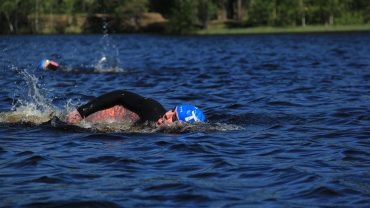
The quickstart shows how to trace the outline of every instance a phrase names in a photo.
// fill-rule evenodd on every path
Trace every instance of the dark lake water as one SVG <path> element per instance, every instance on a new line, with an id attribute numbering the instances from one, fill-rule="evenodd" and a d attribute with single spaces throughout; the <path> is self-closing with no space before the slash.
<path id="1" fill-rule="evenodd" d="M 271 35 L 249 36 L 182 37 L 142 35 L 28 36 L 0 36 L 0 200 L 0 207 L 292 207 L 370 207 L 370 35 L 366 33 L 344 33 L 339 34 Z M 62 125 L 52 119 L 56 115 L 62 119 L 66 112 L 100 94 L 117 89 L 126 89 L 157 100 L 169 109 L 179 103 L 193 103 L 205 111 L 207 124 L 172 130 L 123 128 L 118 124 L 98 126 L 84 125 L 77 128 Z M 42 58 L 54 59 L 67 68 L 59 71 L 40 71 L 35 67 Z"/>

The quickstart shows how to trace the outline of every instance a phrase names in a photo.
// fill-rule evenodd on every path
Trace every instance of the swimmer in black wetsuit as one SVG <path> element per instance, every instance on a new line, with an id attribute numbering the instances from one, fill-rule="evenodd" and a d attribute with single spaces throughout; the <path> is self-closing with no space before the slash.
<path id="1" fill-rule="evenodd" d="M 97 122 L 100 118 L 109 116 L 117 118 L 117 115 L 124 115 L 127 110 L 134 113 L 138 116 L 137 122 L 142 123 L 147 122 L 152 123 L 156 122 L 157 125 L 172 124 L 176 121 L 182 123 L 203 122 L 205 121 L 205 117 L 202 111 L 196 107 L 191 105 L 178 105 L 173 109 L 166 112 L 165 108 L 158 102 L 150 98 L 143 97 L 137 94 L 123 90 L 116 90 L 102 95 L 79 107 L 67 116 L 67 122 L 73 124 L 77 124 L 83 119 L 87 119 L 91 118 L 92 114 L 100 113 L 101 114 L 90 120 Z"/>

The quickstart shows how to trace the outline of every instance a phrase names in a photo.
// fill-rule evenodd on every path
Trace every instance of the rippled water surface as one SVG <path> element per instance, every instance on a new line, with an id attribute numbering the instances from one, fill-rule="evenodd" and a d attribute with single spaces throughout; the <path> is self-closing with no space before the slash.
<path id="1" fill-rule="evenodd" d="M 312 207 L 323 206 L 370 207 L 370 37 L 368 33 L 344 34 L 273 35 L 251 36 L 181 37 L 128 35 L 112 36 L 0 36 L 0 95 L 0 207 L 6 207 L 175 207 Z M 179 129 L 122 129 L 119 124 L 75 127 L 58 124 L 55 115 L 62 119 L 66 112 L 96 96 L 115 89 L 126 89 L 157 100 L 169 109 L 179 103 L 193 103 L 204 110 L 208 120 L 206 124 Z M 35 67 L 42 58 L 52 58 L 67 68 L 59 71 L 40 71 Z"/>

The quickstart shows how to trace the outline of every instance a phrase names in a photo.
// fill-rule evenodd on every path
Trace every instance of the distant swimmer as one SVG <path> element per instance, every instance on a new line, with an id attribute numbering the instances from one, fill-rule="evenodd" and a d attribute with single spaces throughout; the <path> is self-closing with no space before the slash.
<path id="1" fill-rule="evenodd" d="M 172 109 L 166 112 L 165 108 L 160 103 L 153 99 L 144 97 L 132 92 L 124 90 L 117 90 L 102 95 L 79 107 L 75 110 L 69 113 L 67 117 L 67 122 L 71 124 L 78 124 L 84 119 L 91 122 L 96 122 L 103 121 L 106 119 L 130 119 L 137 123 L 143 123 L 147 122 L 158 126 L 175 124 L 176 122 L 181 123 L 188 123 L 205 122 L 205 115 L 200 109 L 192 105 L 185 104 L 179 105 Z"/>
<path id="2" fill-rule="evenodd" d="M 39 69 L 48 70 L 52 70 L 54 71 L 56 70 L 61 66 L 55 61 L 47 59 L 42 59 L 44 60 L 41 60 L 38 67 Z"/>
<path id="3" fill-rule="evenodd" d="M 43 70 L 48 70 L 65 72 L 80 73 L 117 73 L 124 72 L 125 70 L 121 68 L 117 67 L 105 68 L 107 69 L 92 67 L 84 67 L 86 66 L 73 67 L 65 65 L 62 65 L 57 62 L 53 60 L 46 59 L 42 59 L 44 60 L 41 60 L 38 66 L 38 69 Z"/>

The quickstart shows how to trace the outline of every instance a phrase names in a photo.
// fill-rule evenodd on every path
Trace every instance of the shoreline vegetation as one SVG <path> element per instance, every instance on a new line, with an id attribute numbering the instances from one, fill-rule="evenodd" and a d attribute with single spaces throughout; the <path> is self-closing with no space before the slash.
<path id="1" fill-rule="evenodd" d="M 101 33 L 124 34 L 136 33 L 147 34 L 178 34 L 176 33 L 167 33 L 166 28 L 168 27 L 169 21 L 157 13 L 143 13 L 137 21 L 136 29 L 121 32 L 117 32 L 108 28 L 101 28 L 97 27 L 92 31 L 86 31 L 88 18 L 93 19 L 100 24 L 111 24 L 112 20 L 110 16 L 102 14 L 88 17 L 88 14 L 74 15 L 73 20 L 74 24 L 68 26 L 68 16 L 64 15 L 47 15 L 39 17 L 41 20 L 38 33 L 18 33 L 21 34 L 33 34 L 44 35 L 67 34 L 97 34 Z M 199 27 L 194 28 L 190 31 L 182 34 L 189 35 L 238 35 L 261 34 L 278 34 L 291 33 L 295 34 L 310 33 L 334 33 L 357 32 L 370 32 L 370 24 L 342 25 L 317 25 L 295 26 L 262 26 L 240 27 L 242 26 L 230 27 L 228 21 L 223 22 L 217 21 L 214 22 L 210 21 L 206 30 Z M 30 19 L 35 18 L 30 15 Z"/>
<path id="2" fill-rule="evenodd" d="M 370 31 L 370 1 L 362 0 L 283 0 L 279 1 L 267 0 L 93 0 L 21 0 L 1 0 L 0 5 L 0 34 L 96 34 L 101 33 L 105 34 L 140 33 L 182 35 L 220 35 L 294 33 L 348 32 L 365 32 Z"/>
<path id="3" fill-rule="evenodd" d="M 302 26 L 288 27 L 261 27 L 239 28 L 227 28 L 223 26 L 211 27 L 207 29 L 198 30 L 193 33 L 196 35 L 237 35 L 260 34 L 278 34 L 291 33 L 295 34 L 314 33 L 334 33 L 357 32 L 370 32 L 370 24 L 362 25 L 336 25 L 332 26 L 326 25 L 319 25 L 300 27 Z"/>
<path id="4" fill-rule="evenodd" d="M 370 24 L 358 25 L 336 25 L 332 26 L 326 25 L 314 25 L 302 27 L 301 26 L 281 27 L 264 26 L 243 28 L 228 28 L 226 24 L 219 24 L 216 26 L 211 26 L 206 29 L 197 29 L 183 35 L 207 36 L 218 35 L 254 35 L 277 34 L 298 34 L 321 33 L 337 33 L 366 32 L 370 32 Z M 77 35 L 102 34 L 103 32 L 92 33 L 90 32 L 82 32 L 82 28 L 76 26 L 68 28 L 63 32 L 58 32 L 54 29 L 49 28 L 45 28 L 43 32 L 36 33 L 26 33 L 12 34 L 15 35 L 59 35 Z M 173 34 L 157 32 L 146 28 L 139 32 L 127 32 L 117 33 L 113 32 L 109 34 L 141 34 L 174 35 L 179 35 L 177 34 Z M 1 36 L 6 34 L 0 34 Z M 12 35 L 11 33 L 6 35 Z"/>

